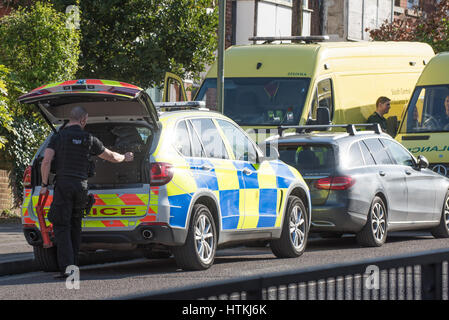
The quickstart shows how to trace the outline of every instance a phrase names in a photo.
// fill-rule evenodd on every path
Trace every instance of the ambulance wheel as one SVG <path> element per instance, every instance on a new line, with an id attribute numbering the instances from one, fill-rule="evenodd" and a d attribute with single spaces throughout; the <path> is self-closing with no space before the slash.
<path id="1" fill-rule="evenodd" d="M 294 258 L 302 255 L 306 246 L 308 234 L 308 218 L 306 209 L 301 199 L 295 196 L 290 196 L 288 199 L 286 215 L 284 219 L 281 237 L 278 239 L 272 240 L 270 244 L 271 249 L 274 255 L 279 258 Z"/>
<path id="2" fill-rule="evenodd" d="M 214 220 L 208 208 L 201 204 L 196 204 L 193 208 L 192 216 L 189 227 L 188 233 L 185 244 L 181 246 L 175 246 L 171 248 L 171 250 L 179 267 L 185 270 L 203 270 L 207 269 L 212 265 L 214 261 L 217 243 L 217 233 Z"/>
<path id="3" fill-rule="evenodd" d="M 57 258 L 57 254 L 56 247 L 54 246 L 50 248 L 44 248 L 41 246 L 34 246 L 33 248 L 35 260 L 36 263 L 38 268 L 46 272 L 54 272 L 59 271 L 58 263 Z"/>

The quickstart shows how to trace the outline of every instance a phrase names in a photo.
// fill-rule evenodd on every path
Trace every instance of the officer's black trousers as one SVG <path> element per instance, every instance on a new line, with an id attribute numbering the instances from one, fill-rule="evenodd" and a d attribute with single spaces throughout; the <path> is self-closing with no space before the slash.
<path id="1" fill-rule="evenodd" d="M 82 209 L 85 203 L 87 192 L 87 181 L 69 178 L 64 178 L 56 180 L 53 199 L 48 216 L 49 220 L 53 225 L 57 250 L 57 258 L 59 267 L 61 272 L 65 272 L 67 266 L 72 265 L 78 265 L 78 254 L 81 241 L 81 233 Z"/>

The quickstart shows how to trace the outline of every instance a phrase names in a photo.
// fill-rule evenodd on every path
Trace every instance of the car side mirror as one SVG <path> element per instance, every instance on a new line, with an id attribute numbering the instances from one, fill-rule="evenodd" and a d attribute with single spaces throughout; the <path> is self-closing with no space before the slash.
<path id="1" fill-rule="evenodd" d="M 417 159 L 417 164 L 420 169 L 424 169 L 429 167 L 429 163 L 427 159 L 424 156 L 420 155 L 419 155 Z"/>
<path id="2" fill-rule="evenodd" d="M 326 107 L 318 107 L 317 109 L 317 113 L 316 124 L 319 125 L 329 125 L 331 122 L 330 117 L 330 113 L 328 108 Z"/>
<path id="3" fill-rule="evenodd" d="M 330 117 L 330 113 L 328 108 L 326 107 L 318 107 L 317 110 L 316 120 L 310 118 L 307 120 L 306 125 L 329 125 L 331 122 Z"/>

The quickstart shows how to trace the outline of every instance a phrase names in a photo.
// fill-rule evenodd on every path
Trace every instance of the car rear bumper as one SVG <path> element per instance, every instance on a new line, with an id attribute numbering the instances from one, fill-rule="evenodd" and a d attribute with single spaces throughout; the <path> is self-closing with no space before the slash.
<path id="1" fill-rule="evenodd" d="M 367 217 L 366 215 L 350 212 L 347 206 L 339 206 L 335 204 L 331 206 L 312 206 L 312 221 L 311 232 L 329 232 L 352 233 L 356 233 L 360 231 L 366 223 Z"/>
<path id="2" fill-rule="evenodd" d="M 167 225 L 141 225 L 132 230 L 115 231 L 111 230 L 99 231 L 83 231 L 81 235 L 82 240 L 82 244 L 108 244 L 120 246 L 121 245 L 144 245 L 157 244 L 169 246 L 183 245 L 186 238 L 186 230 L 173 228 Z M 42 244 L 42 238 L 38 228 L 24 228 L 25 237 L 30 245 L 36 246 Z M 30 237 L 30 233 L 37 236 Z"/>

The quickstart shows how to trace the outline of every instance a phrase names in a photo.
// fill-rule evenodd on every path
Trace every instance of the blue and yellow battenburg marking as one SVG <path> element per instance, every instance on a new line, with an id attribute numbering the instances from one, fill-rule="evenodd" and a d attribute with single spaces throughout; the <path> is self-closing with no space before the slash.
<path id="1" fill-rule="evenodd" d="M 220 206 L 222 221 L 222 230 L 265 228 L 280 227 L 283 210 L 285 205 L 281 200 L 286 198 L 286 193 L 292 182 L 298 178 L 294 171 L 282 162 L 277 161 L 265 162 L 260 165 L 252 165 L 246 162 L 229 160 L 215 159 L 185 158 L 185 163 L 176 167 L 177 172 L 174 176 L 174 180 L 167 185 L 167 192 L 170 209 L 170 225 L 183 228 L 186 226 L 191 201 L 194 194 L 201 189 L 212 190 Z M 205 164 L 210 170 L 201 169 Z"/>

